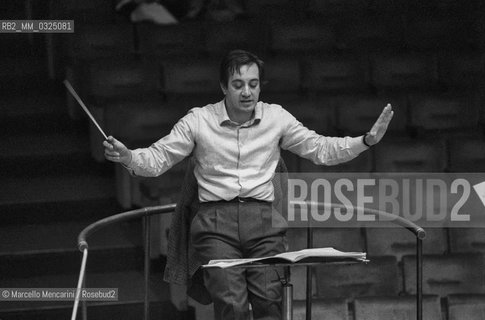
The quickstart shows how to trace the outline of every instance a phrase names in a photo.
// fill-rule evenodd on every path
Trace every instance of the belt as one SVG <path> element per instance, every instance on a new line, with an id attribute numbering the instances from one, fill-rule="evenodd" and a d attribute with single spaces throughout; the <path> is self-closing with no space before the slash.
<path id="1" fill-rule="evenodd" d="M 268 201 L 257 199 L 250 197 L 236 197 L 232 199 L 227 201 L 228 202 L 238 202 L 242 203 L 247 202 L 254 202 L 269 203 L 269 201 Z"/>
<path id="2" fill-rule="evenodd" d="M 262 200 L 250 197 L 235 197 L 235 198 L 228 200 L 220 200 L 216 201 L 202 202 L 206 204 L 217 203 L 247 203 L 251 202 L 256 203 L 267 203 L 265 204 L 271 203 L 270 201 Z"/>

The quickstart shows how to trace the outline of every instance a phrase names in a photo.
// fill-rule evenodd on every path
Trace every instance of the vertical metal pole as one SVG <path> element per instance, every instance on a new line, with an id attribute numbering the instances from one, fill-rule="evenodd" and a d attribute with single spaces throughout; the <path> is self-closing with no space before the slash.
<path id="1" fill-rule="evenodd" d="M 416 274 L 417 274 L 416 278 L 417 284 L 416 283 L 417 291 L 417 320 L 422 320 L 423 316 L 423 290 L 422 286 L 423 274 L 422 248 L 422 239 L 421 239 L 417 237 L 417 255 L 416 266 L 417 270 Z"/>
<path id="2" fill-rule="evenodd" d="M 82 318 L 83 320 L 87 320 L 87 301 L 88 300 L 84 299 L 82 301 Z M 83 288 L 86 288 L 86 277 L 84 277 L 83 282 Z"/>
<path id="3" fill-rule="evenodd" d="M 306 320 L 311 320 L 312 302 L 312 270 L 311 266 L 307 266 L 306 289 Z M 310 226 L 308 227 L 307 228 L 307 248 L 312 248 L 313 246 L 313 230 Z"/>
<path id="4" fill-rule="evenodd" d="M 293 320 L 293 308 L 292 304 L 293 294 L 293 288 L 292 284 L 287 282 L 283 286 L 284 293 L 283 296 L 284 300 L 283 301 L 283 312 L 284 312 L 283 316 L 283 320 Z"/>
<path id="5" fill-rule="evenodd" d="M 144 247 L 144 290 L 145 288 L 144 297 L 144 319 L 147 320 L 149 319 L 149 290 L 150 268 L 150 216 L 145 216 L 144 219 L 145 236 Z"/>

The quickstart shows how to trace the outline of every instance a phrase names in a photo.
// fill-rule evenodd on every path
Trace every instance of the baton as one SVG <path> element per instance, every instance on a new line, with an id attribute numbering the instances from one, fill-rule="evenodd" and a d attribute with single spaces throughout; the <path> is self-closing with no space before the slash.
<path id="1" fill-rule="evenodd" d="M 88 116 L 104 137 L 107 141 L 108 138 L 93 116 L 88 109 L 84 104 L 71 85 L 68 80 L 64 80 L 63 82 L 66 87 L 71 94 L 76 100 L 77 101 Z"/>

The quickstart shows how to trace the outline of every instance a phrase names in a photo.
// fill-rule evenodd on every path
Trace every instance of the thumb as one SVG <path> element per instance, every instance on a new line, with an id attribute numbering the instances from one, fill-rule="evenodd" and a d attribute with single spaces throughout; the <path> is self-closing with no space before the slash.
<path id="1" fill-rule="evenodd" d="M 124 147 L 123 143 L 122 143 L 113 137 L 111 136 L 109 136 L 107 140 L 113 147 L 113 150 L 118 151 L 119 151 L 124 148 Z"/>

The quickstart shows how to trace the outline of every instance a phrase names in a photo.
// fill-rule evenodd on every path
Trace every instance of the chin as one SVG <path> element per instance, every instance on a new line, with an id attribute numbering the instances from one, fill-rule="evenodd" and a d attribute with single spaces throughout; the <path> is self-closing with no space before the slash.
<path id="1" fill-rule="evenodd" d="M 241 108 L 246 110 L 249 109 L 254 109 L 256 105 L 256 102 L 253 102 L 249 103 L 240 103 Z"/>

